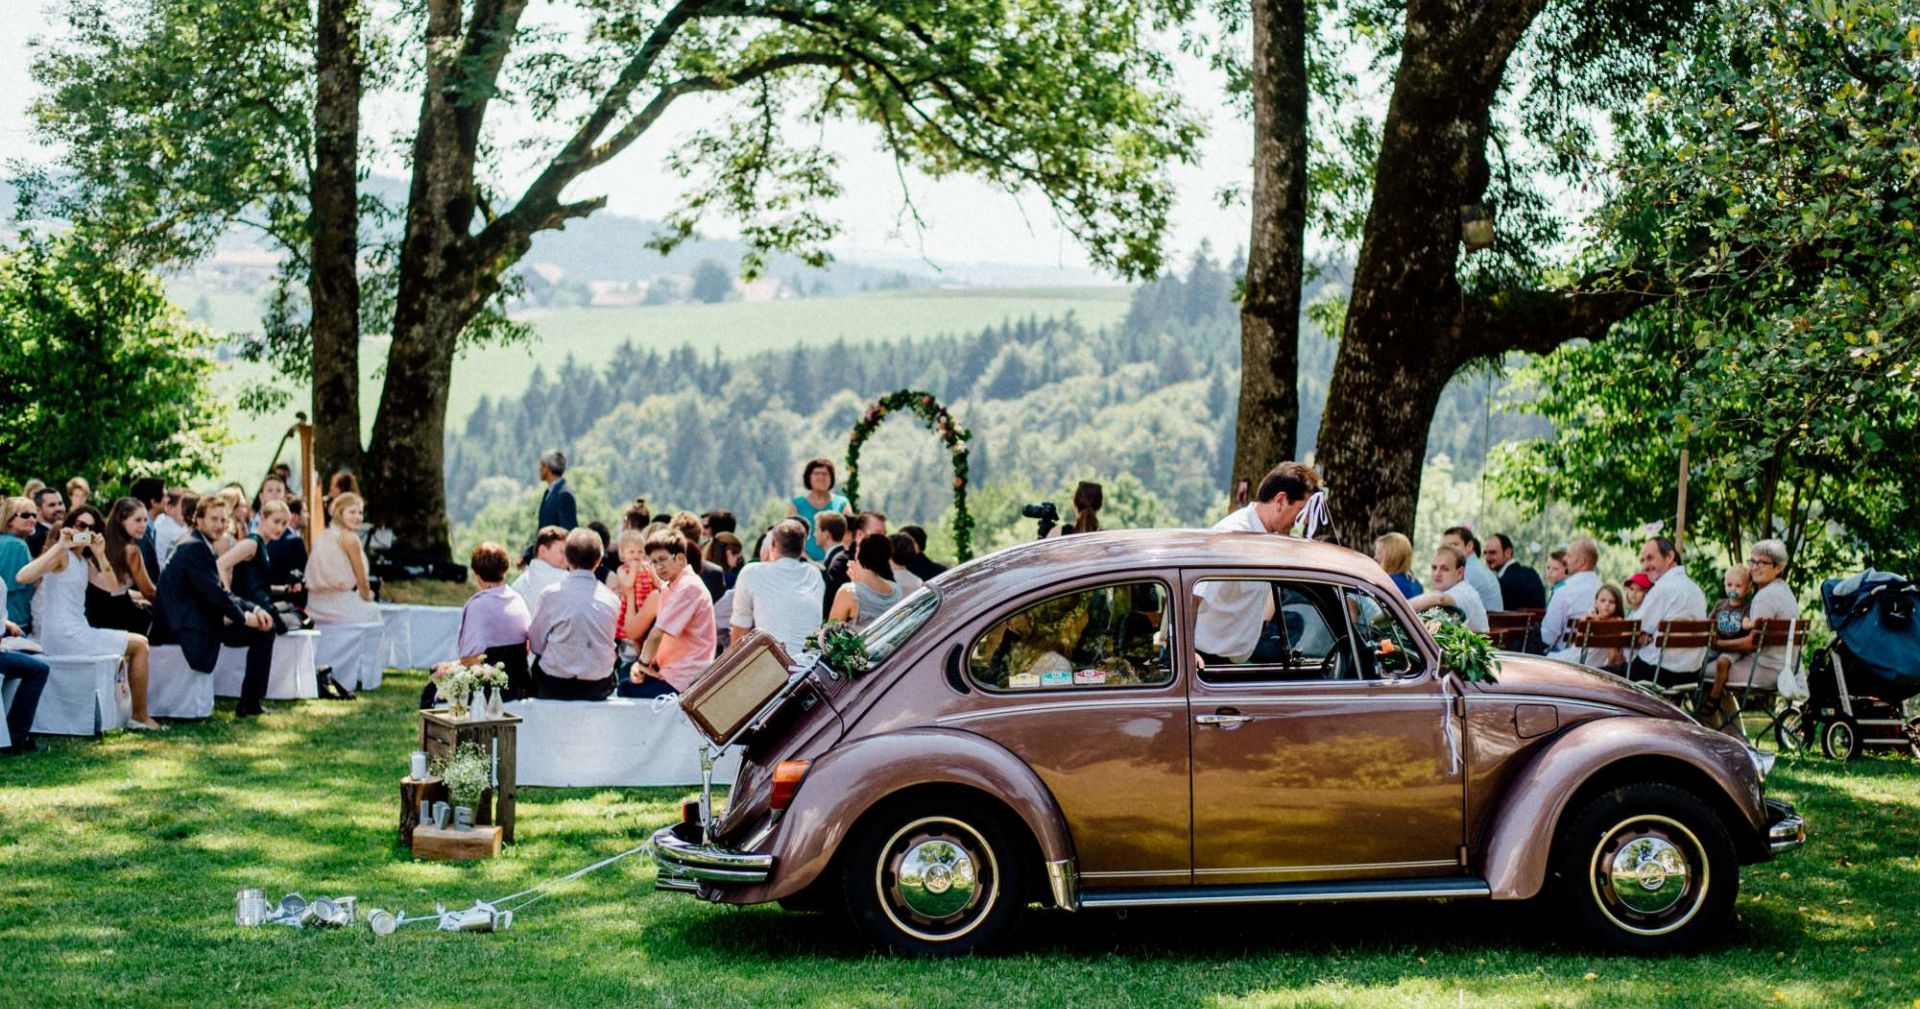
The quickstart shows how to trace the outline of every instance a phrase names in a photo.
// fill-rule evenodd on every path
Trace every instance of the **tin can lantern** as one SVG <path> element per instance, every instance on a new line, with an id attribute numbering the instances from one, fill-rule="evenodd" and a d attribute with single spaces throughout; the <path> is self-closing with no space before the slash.
<path id="1" fill-rule="evenodd" d="M 273 911 L 266 901 L 263 890 L 255 888 L 245 888 L 236 893 L 235 925 L 242 927 L 258 927 L 266 923 Z"/>

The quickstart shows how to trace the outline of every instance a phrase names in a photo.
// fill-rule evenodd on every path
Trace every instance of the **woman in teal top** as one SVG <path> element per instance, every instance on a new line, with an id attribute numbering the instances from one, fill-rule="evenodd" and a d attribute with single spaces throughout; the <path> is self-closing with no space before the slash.
<path id="1" fill-rule="evenodd" d="M 798 518 L 807 525 L 809 532 L 804 544 L 805 556 L 816 563 L 825 561 L 825 552 L 812 535 L 815 516 L 824 511 L 848 512 L 849 504 L 845 497 L 833 491 L 838 479 L 832 461 L 825 458 L 816 458 L 807 462 L 803 470 L 802 485 L 807 488 L 807 492 L 790 499 L 790 515 Z"/>

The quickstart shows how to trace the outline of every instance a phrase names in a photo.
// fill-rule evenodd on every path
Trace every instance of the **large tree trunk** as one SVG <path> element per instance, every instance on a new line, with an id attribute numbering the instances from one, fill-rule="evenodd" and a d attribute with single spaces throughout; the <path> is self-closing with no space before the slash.
<path id="1" fill-rule="evenodd" d="M 1254 0 L 1251 11 L 1253 42 L 1252 57 L 1255 139 L 1250 241 L 1242 306 L 1242 366 L 1231 483 L 1236 495 L 1243 481 L 1251 491 L 1272 466 L 1295 455 L 1299 414 L 1297 377 L 1300 302 L 1303 277 L 1307 184 L 1307 135 L 1306 0 Z"/>
<path id="2" fill-rule="evenodd" d="M 340 469 L 358 471 L 361 467 L 359 383 L 358 367 L 360 295 L 357 273 L 357 146 L 363 67 L 360 50 L 361 8 L 359 0 L 318 0 L 315 47 L 314 165 L 310 183 L 310 297 L 315 460 L 321 476 Z"/>

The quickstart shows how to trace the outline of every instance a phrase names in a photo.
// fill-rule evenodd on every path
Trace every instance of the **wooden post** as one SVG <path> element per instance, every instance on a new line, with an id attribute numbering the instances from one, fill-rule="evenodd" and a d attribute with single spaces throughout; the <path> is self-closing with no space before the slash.
<path id="1" fill-rule="evenodd" d="M 1680 454 L 1678 485 L 1677 517 L 1674 541 L 1677 556 L 1684 558 L 1682 550 L 1684 543 L 1689 471 L 1689 451 L 1683 447 Z"/>
<path id="2" fill-rule="evenodd" d="M 400 830 L 401 844 L 411 847 L 415 830 L 420 825 L 418 807 L 421 800 L 433 801 L 447 798 L 445 786 L 441 779 L 431 776 L 423 779 L 403 778 L 400 782 Z"/>

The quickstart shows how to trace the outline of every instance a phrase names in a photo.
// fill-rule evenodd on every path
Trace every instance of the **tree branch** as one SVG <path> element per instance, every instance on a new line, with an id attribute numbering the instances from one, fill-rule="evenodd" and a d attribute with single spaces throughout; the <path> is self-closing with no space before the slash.
<path id="1" fill-rule="evenodd" d="M 1574 339 L 1596 340 L 1604 337 L 1610 328 L 1639 309 L 1671 295 L 1649 288 L 1643 275 L 1614 272 L 1592 275 L 1566 289 L 1504 291 L 1488 295 L 1468 296 L 1461 315 L 1460 363 L 1517 351 L 1544 354 Z"/>

